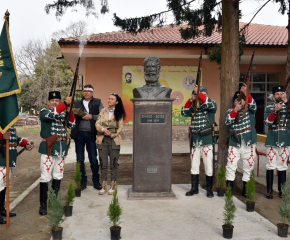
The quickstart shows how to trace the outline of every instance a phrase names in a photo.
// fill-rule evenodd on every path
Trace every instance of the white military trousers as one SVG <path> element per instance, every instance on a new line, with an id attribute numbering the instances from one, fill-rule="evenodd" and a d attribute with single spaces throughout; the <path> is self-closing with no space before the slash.
<path id="1" fill-rule="evenodd" d="M 256 144 L 251 145 L 247 147 L 245 143 L 242 139 L 242 143 L 240 148 L 229 146 L 228 153 L 226 169 L 226 180 L 233 181 L 234 181 L 235 177 L 236 170 L 238 165 L 237 164 L 240 159 L 242 160 L 243 166 L 243 175 L 242 180 L 246 182 L 248 182 L 250 178 L 250 174 L 251 172 L 254 168 L 254 162 L 256 158 Z"/>
<path id="2" fill-rule="evenodd" d="M 6 185 L 6 178 L 7 180 L 6 173 L 6 169 L 7 171 L 6 167 L 1 166 L 0 169 L 0 191 L 3 191 L 5 189 Z M 9 175 L 9 179 L 11 179 L 12 169 L 13 168 L 10 168 Z"/>
<path id="3" fill-rule="evenodd" d="M 289 155 L 290 151 L 290 147 L 289 146 L 287 147 L 266 147 L 267 160 L 266 169 L 269 170 L 274 170 L 277 168 L 278 171 L 285 171 L 288 169 L 287 162 Z"/>
<path id="4" fill-rule="evenodd" d="M 61 180 L 63 178 L 64 166 L 65 161 L 66 157 L 55 157 L 49 156 L 45 154 L 41 154 L 41 164 L 40 162 L 41 175 L 40 182 L 49 182 L 52 178 L 57 180 Z"/>
<path id="5" fill-rule="evenodd" d="M 191 155 L 191 174 L 195 174 L 193 175 L 199 174 L 200 160 L 201 156 L 203 159 L 205 174 L 208 176 L 213 176 L 213 154 L 212 149 L 213 151 L 213 145 L 211 144 L 212 145 L 207 145 L 195 147 L 192 148 Z"/>

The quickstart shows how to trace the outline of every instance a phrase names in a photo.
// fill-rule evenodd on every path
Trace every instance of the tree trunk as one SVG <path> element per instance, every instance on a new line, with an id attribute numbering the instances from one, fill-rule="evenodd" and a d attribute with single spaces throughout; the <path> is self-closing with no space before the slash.
<path id="1" fill-rule="evenodd" d="M 286 76 L 285 85 L 287 81 L 290 76 L 290 2 L 289 0 L 288 21 L 288 37 L 287 54 L 287 61 L 286 72 Z M 290 92 L 290 87 L 288 83 L 287 94 L 289 100 Z"/>
<path id="2" fill-rule="evenodd" d="M 227 139 L 229 132 L 229 127 L 225 125 L 225 120 L 227 113 L 227 109 L 233 108 L 233 104 L 232 100 L 235 92 L 238 90 L 240 73 L 239 70 L 239 0 L 222 0 L 222 57 L 221 62 L 220 85 L 220 110 L 219 131 L 218 154 L 218 170 L 222 164 L 226 165 L 228 148 Z"/>

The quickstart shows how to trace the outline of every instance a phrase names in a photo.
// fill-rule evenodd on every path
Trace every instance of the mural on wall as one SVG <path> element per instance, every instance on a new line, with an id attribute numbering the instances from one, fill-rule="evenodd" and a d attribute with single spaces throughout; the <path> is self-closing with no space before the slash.
<path id="1" fill-rule="evenodd" d="M 161 66 L 160 74 L 159 79 L 160 83 L 168 87 L 172 88 L 171 98 L 174 98 L 172 109 L 172 124 L 179 125 L 186 125 L 190 124 L 190 118 L 182 117 L 181 114 L 181 109 L 189 98 L 194 87 L 198 66 Z M 145 84 L 144 75 L 144 69 L 142 65 L 132 65 L 128 66 L 123 66 L 122 81 L 122 100 L 126 110 L 127 116 L 125 123 L 129 125 L 133 123 L 133 103 L 129 100 L 133 98 L 133 94 L 132 90 L 135 88 Z M 201 84 L 202 82 L 202 74 L 201 76 Z"/>

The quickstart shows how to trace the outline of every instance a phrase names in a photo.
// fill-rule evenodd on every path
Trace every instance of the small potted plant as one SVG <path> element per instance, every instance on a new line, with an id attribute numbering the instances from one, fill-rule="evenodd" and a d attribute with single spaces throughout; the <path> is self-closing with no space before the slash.
<path id="1" fill-rule="evenodd" d="M 72 216 L 73 205 L 74 199 L 76 196 L 73 184 L 71 180 L 70 179 L 68 186 L 69 184 L 69 187 L 67 193 L 65 197 L 66 201 L 65 199 L 64 213 L 66 217 Z"/>
<path id="2" fill-rule="evenodd" d="M 255 175 L 253 170 L 252 170 L 250 175 L 250 179 L 246 184 L 246 195 L 248 200 L 246 202 L 246 210 L 249 212 L 253 212 L 255 207 L 254 197 L 256 193 L 256 188 Z"/>
<path id="3" fill-rule="evenodd" d="M 75 190 L 75 193 L 76 197 L 81 197 L 81 182 L 82 178 L 80 168 L 80 163 L 78 160 L 76 166 L 76 171 L 74 177 L 75 182 L 77 187 Z"/>
<path id="4" fill-rule="evenodd" d="M 278 230 L 278 236 L 281 237 L 287 237 L 288 233 L 289 224 L 285 223 L 290 221 L 290 179 L 284 184 L 283 184 L 281 189 L 282 193 L 282 197 L 281 204 L 279 207 L 279 213 L 282 222 L 277 224 Z"/>
<path id="5" fill-rule="evenodd" d="M 120 224 L 120 217 L 122 213 L 122 209 L 119 202 L 117 194 L 117 191 L 118 187 L 116 183 L 115 188 L 115 190 L 113 194 L 113 198 L 110 204 L 108 209 L 107 214 L 110 220 L 110 222 L 114 225 L 110 227 L 111 235 L 111 240 L 118 240 L 122 237 L 120 237 L 121 231 L 121 227 L 117 225 Z"/>
<path id="6" fill-rule="evenodd" d="M 225 184 L 226 176 L 226 170 L 223 164 L 222 164 L 218 172 L 217 173 L 217 196 L 222 197 L 224 196 L 224 191 L 226 187 L 226 182 Z"/>
<path id="7" fill-rule="evenodd" d="M 223 237 L 227 239 L 231 239 L 233 235 L 233 231 L 234 225 L 233 227 L 233 222 L 235 215 L 236 210 L 237 210 L 235 205 L 233 201 L 233 193 L 232 195 L 230 184 L 229 184 L 226 191 L 226 195 L 224 209 L 224 214 L 223 212 L 224 218 L 224 225 L 222 226 L 223 228 Z"/>
<path id="8" fill-rule="evenodd" d="M 61 203 L 61 196 L 60 192 L 57 197 L 52 187 L 51 183 L 48 183 L 48 213 L 47 217 L 49 220 L 49 226 L 51 227 L 52 231 L 53 240 L 61 240 L 62 238 L 62 232 L 63 228 L 59 226 L 64 221 L 63 216 L 64 207 Z"/>

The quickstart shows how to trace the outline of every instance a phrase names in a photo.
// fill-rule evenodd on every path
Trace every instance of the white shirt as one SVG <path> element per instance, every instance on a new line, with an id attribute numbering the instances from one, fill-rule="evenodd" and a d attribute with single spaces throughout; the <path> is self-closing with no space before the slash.
<path id="1" fill-rule="evenodd" d="M 89 101 L 83 100 L 83 104 L 87 112 L 89 113 L 89 108 L 88 107 Z"/>

